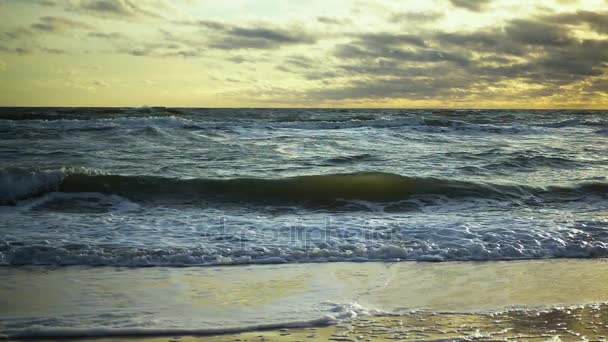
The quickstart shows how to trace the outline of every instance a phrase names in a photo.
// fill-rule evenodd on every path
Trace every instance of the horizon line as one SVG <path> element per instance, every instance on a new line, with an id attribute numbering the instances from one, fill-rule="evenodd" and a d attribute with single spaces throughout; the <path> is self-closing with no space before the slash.
<path id="1" fill-rule="evenodd" d="M 146 105 L 138 106 L 44 106 L 40 105 L 24 106 L 19 105 L 11 106 L 0 105 L 0 109 L 15 108 L 163 108 L 186 109 L 339 109 L 381 109 L 404 110 L 484 110 L 584 110 L 603 111 L 608 110 L 608 108 L 580 107 L 500 107 L 214 107 L 178 106 L 150 106 Z"/>

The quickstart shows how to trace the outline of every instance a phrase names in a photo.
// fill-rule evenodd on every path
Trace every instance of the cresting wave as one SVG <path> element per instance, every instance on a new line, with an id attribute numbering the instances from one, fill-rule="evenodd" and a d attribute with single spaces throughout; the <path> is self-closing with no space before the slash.
<path id="1" fill-rule="evenodd" d="M 608 195 L 608 182 L 581 183 L 570 187 L 556 186 L 542 188 L 525 185 L 495 184 L 458 180 L 443 179 L 428 177 L 415 177 L 379 172 L 367 172 L 303 176 L 273 179 L 252 178 L 210 179 L 183 179 L 152 176 L 125 176 L 63 170 L 32 172 L 5 170 L 0 173 L 0 204 L 13 205 L 18 201 L 41 195 L 50 192 L 85 193 L 98 193 L 122 196 L 135 201 L 177 201 L 194 203 L 198 200 L 219 200 L 237 202 L 261 201 L 265 203 L 284 202 L 311 204 L 331 204 L 341 200 L 362 200 L 380 202 L 396 201 L 419 195 L 437 195 L 449 198 L 481 198 L 505 200 L 520 200 L 537 196 L 547 199 L 567 200 L 573 196 L 596 195 Z"/>

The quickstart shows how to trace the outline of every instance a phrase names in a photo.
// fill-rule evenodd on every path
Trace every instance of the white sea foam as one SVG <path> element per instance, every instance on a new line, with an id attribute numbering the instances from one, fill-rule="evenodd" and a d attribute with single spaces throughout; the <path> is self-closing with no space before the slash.
<path id="1" fill-rule="evenodd" d="M 189 248 L 168 246 L 160 248 L 135 248 L 98 246 L 81 243 L 76 245 L 72 243 L 57 245 L 34 243 L 17 243 L 6 241 L 0 242 L 0 263 L 7 265 L 94 265 L 117 266 L 201 266 L 251 264 L 277 264 L 288 263 L 349 261 L 353 262 L 413 260 L 419 261 L 484 260 L 512 260 L 567 257 L 574 258 L 590 258 L 608 255 L 608 243 L 599 241 L 587 242 L 576 242 L 573 237 L 568 241 L 565 236 L 544 237 L 531 234 L 515 234 L 508 237 L 503 235 L 488 233 L 470 240 L 456 239 L 449 243 L 449 236 L 455 232 L 448 232 L 445 238 L 438 237 L 437 233 L 431 233 L 423 240 L 417 242 L 411 246 L 406 246 L 381 240 L 355 243 L 339 242 L 312 244 L 308 247 L 287 246 L 271 249 L 252 246 L 241 248 L 235 243 L 222 248 L 221 241 L 198 248 Z"/>
<path id="2" fill-rule="evenodd" d="M 106 209 L 103 211 L 121 212 L 125 212 L 137 210 L 141 208 L 138 204 L 134 203 L 123 197 L 111 194 L 105 194 L 90 192 L 73 193 L 65 192 L 51 192 L 39 197 L 19 202 L 15 209 L 22 211 L 26 211 L 43 208 L 55 201 L 70 202 L 71 206 L 70 210 L 82 209 L 82 206 L 87 204 L 92 210 L 96 207 Z M 80 209 L 78 206 L 79 201 L 81 205 Z"/>

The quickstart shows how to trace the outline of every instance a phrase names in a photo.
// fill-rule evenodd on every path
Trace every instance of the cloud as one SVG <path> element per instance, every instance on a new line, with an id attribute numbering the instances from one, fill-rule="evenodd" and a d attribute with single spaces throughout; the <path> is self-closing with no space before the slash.
<path id="1" fill-rule="evenodd" d="M 183 46 L 176 43 L 168 43 L 162 42 L 160 43 L 145 43 L 132 47 L 123 47 L 118 49 L 118 53 L 123 53 L 137 57 L 176 57 L 191 58 L 203 56 L 203 50 Z"/>
<path id="2" fill-rule="evenodd" d="M 339 58 L 349 60 L 353 59 L 358 60 L 375 60 L 380 59 L 431 63 L 440 62 L 453 62 L 464 65 L 468 64 L 468 58 L 464 52 L 453 52 L 427 48 L 427 44 L 424 39 L 418 36 L 401 34 L 381 33 L 356 35 L 356 39 L 347 44 L 339 44 L 335 46 L 334 55 Z"/>
<path id="3" fill-rule="evenodd" d="M 95 80 L 91 83 L 96 87 L 105 88 L 107 87 L 111 87 L 109 86 L 111 85 L 106 82 L 98 80 Z"/>
<path id="4" fill-rule="evenodd" d="M 294 55 L 286 58 L 282 63 L 282 64 L 277 66 L 276 68 L 281 71 L 288 72 L 294 72 L 294 70 L 299 70 L 297 71 L 306 70 L 312 70 L 319 67 L 321 63 L 311 58 L 301 55 Z"/>
<path id="5" fill-rule="evenodd" d="M 174 24 L 182 25 L 199 27 L 201 28 L 215 30 L 223 30 L 230 26 L 221 22 L 210 20 L 181 20 L 179 21 L 173 21 Z"/>
<path id="6" fill-rule="evenodd" d="M 30 29 L 42 32 L 54 33 L 58 33 L 76 29 L 92 29 L 91 25 L 77 21 L 61 17 L 46 16 L 38 19 L 38 22 L 31 25 Z"/>
<path id="7" fill-rule="evenodd" d="M 293 66 L 304 69 L 310 69 L 315 67 L 319 65 L 319 63 L 313 59 L 302 55 L 294 55 L 296 56 L 291 56 L 287 57 L 285 63 L 290 65 Z"/>
<path id="8" fill-rule="evenodd" d="M 165 3 L 161 1 L 141 0 L 136 1 L 132 0 L 78 0 L 67 8 L 71 11 L 80 12 L 96 16 L 105 17 L 123 18 L 144 17 L 160 17 L 159 11 L 166 9 Z"/>
<path id="9" fill-rule="evenodd" d="M 212 38 L 208 46 L 211 48 L 227 50 L 238 49 L 276 49 L 286 45 L 314 44 L 317 38 L 301 30 L 296 29 L 290 30 L 276 28 L 260 27 L 241 27 L 237 26 L 226 29 L 217 30 L 219 34 Z"/>
<path id="10" fill-rule="evenodd" d="M 0 52 L 9 53 L 20 55 L 29 55 L 35 52 L 33 49 L 28 47 L 14 47 L 0 46 Z"/>
<path id="11" fill-rule="evenodd" d="M 210 20 L 195 20 L 191 21 L 176 21 L 175 24 L 197 27 L 205 31 L 205 34 L 208 38 L 206 43 L 209 48 L 224 50 L 249 49 L 277 49 L 283 46 L 305 44 L 313 44 L 317 42 L 318 37 L 306 31 L 299 27 L 294 26 L 287 28 L 276 27 L 270 24 L 264 23 L 253 25 L 233 25 L 226 23 Z"/>
<path id="12" fill-rule="evenodd" d="M 12 30 L 0 33 L 0 39 L 3 40 L 20 40 L 33 37 L 36 33 L 31 30 L 27 28 L 20 27 L 22 28 L 16 28 Z"/>
<path id="13" fill-rule="evenodd" d="M 434 22 L 444 17 L 444 13 L 434 12 L 398 12 L 396 13 L 392 13 L 389 17 L 389 21 L 393 23 L 413 23 L 417 24 Z"/>
<path id="14" fill-rule="evenodd" d="M 31 46 L 24 46 L 12 47 L 0 46 L 0 52 L 10 53 L 23 56 L 27 55 L 31 55 L 35 53 L 44 54 L 52 54 L 56 55 L 68 53 L 64 49 L 52 48 L 41 46 Z"/>
<path id="15" fill-rule="evenodd" d="M 119 32 L 112 32 L 108 33 L 104 32 L 90 32 L 86 35 L 93 38 L 95 38 L 109 40 L 113 41 L 117 40 L 121 40 L 128 39 L 128 36 Z"/>
<path id="16" fill-rule="evenodd" d="M 568 25 L 588 25 L 593 30 L 599 33 L 608 34 L 608 11 L 601 12 L 581 11 L 570 13 L 560 13 L 546 16 L 542 18 L 543 20 L 557 24 Z"/>
<path id="17" fill-rule="evenodd" d="M 402 99 L 459 99 L 464 96 L 491 99 L 500 97 L 504 99 L 552 96 L 560 92 L 563 87 L 591 78 L 601 79 L 608 70 L 608 39 L 579 39 L 574 36 L 569 27 L 571 22 L 578 23 L 584 21 L 578 16 L 561 24 L 546 17 L 534 17 L 526 19 L 514 19 L 506 22 L 501 26 L 494 26 L 468 32 L 440 32 L 424 31 L 418 36 L 404 36 L 394 33 L 372 33 L 354 36 L 350 42 L 334 45 L 334 57 L 340 61 L 330 70 L 317 68 L 301 71 L 292 67 L 285 70 L 301 75 L 304 79 L 324 79 L 329 86 L 325 88 L 311 89 L 302 101 L 322 101 Z M 339 78 L 339 81 L 329 81 L 325 78 Z M 595 81 L 600 87 L 606 82 Z M 586 15 L 585 23 L 592 21 Z M 596 90 L 598 86 L 589 87 Z"/>
<path id="18" fill-rule="evenodd" d="M 368 33 L 353 35 L 354 40 L 346 44 L 339 44 L 335 46 L 334 55 L 343 59 L 373 59 L 377 58 L 400 59 L 421 60 L 425 59 L 421 54 L 428 54 L 426 59 L 431 58 L 428 51 L 419 53 L 409 49 L 404 49 L 404 47 L 426 47 L 427 45 L 423 38 L 415 35 L 382 32 L 380 33 Z"/>
<path id="19" fill-rule="evenodd" d="M 308 44 L 312 44 L 317 41 L 314 37 L 301 31 L 292 31 L 280 29 L 261 28 L 257 27 L 250 28 L 240 27 L 234 27 L 225 32 L 225 36 L 211 43 L 209 47 L 220 49 L 271 49 L 278 48 L 283 45 Z"/>
<path id="20" fill-rule="evenodd" d="M 323 24 L 330 25 L 346 25 L 351 23 L 352 22 L 350 19 L 344 18 L 337 18 L 324 16 L 320 16 L 316 18 L 318 22 Z"/>
<path id="21" fill-rule="evenodd" d="M 240 55 L 235 55 L 237 56 L 234 56 L 227 58 L 227 60 L 238 64 L 239 64 L 250 61 L 246 58 Z"/>
<path id="22" fill-rule="evenodd" d="M 58 55 L 67 53 L 66 52 L 66 51 L 62 49 L 54 48 L 43 47 L 39 50 L 41 51 L 48 54 L 53 54 Z"/>
<path id="23" fill-rule="evenodd" d="M 484 10 L 485 6 L 491 2 L 493 0 L 449 0 L 452 5 L 456 7 L 463 8 L 471 11 L 480 12 Z"/>

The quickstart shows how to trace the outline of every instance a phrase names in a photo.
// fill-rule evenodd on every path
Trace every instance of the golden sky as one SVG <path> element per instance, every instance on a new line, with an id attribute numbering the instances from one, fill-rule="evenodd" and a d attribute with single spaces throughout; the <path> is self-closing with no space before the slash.
<path id="1" fill-rule="evenodd" d="M 187 107 L 410 107 L 608 108 L 608 0 L 393 0 L 371 1 L 316 0 L 0 0 L 0 106 L 164 106 Z"/>

